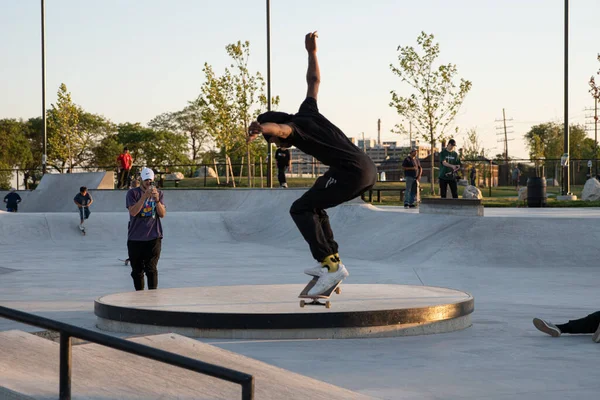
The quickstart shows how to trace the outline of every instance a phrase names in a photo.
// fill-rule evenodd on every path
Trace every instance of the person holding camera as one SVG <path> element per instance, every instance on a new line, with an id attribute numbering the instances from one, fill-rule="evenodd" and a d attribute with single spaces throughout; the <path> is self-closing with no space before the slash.
<path id="1" fill-rule="evenodd" d="M 128 190 L 126 197 L 126 205 L 130 215 L 127 246 L 128 250 L 128 258 L 132 269 L 131 276 L 133 280 L 135 290 L 144 290 L 144 273 L 148 282 L 148 289 L 157 289 L 158 283 L 158 274 L 157 267 L 161 252 L 161 245 L 163 234 L 161 219 L 165 217 L 166 213 L 163 197 L 163 192 L 157 189 L 154 182 L 154 173 L 150 168 L 144 167 L 140 175 L 140 186 Z"/>
<path id="2" fill-rule="evenodd" d="M 456 147 L 456 143 L 454 139 L 450 139 L 447 146 L 440 154 L 440 163 L 439 182 L 441 198 L 446 198 L 448 185 L 450 187 L 453 198 L 458 198 L 457 180 L 459 179 L 458 172 L 461 167 L 461 162 L 458 153 L 454 150 Z"/>

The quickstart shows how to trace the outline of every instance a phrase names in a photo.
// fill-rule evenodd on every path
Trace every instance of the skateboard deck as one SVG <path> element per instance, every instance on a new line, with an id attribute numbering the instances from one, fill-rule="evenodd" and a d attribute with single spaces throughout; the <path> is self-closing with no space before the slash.
<path id="1" fill-rule="evenodd" d="M 331 302 L 328 300 L 324 303 L 320 302 L 319 299 L 325 299 L 329 299 L 334 292 L 337 294 L 341 294 L 341 289 L 340 284 L 343 282 L 341 281 L 332 286 L 326 291 L 322 294 L 310 296 L 308 293 L 314 286 L 318 280 L 318 277 L 313 277 L 311 280 L 302 291 L 298 297 L 301 299 L 310 299 L 313 301 L 309 302 L 304 300 L 300 300 L 300 307 L 302 308 L 306 305 L 317 305 L 324 306 L 327 308 L 331 308 Z"/>

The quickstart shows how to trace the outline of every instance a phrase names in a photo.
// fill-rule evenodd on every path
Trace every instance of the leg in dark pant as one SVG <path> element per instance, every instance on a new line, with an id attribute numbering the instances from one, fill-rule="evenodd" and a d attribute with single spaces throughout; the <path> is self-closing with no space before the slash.
<path id="1" fill-rule="evenodd" d="M 448 181 L 441 179 L 439 181 L 440 190 L 440 194 L 441 198 L 446 198 L 447 194 L 447 189 Z"/>
<path id="2" fill-rule="evenodd" d="M 448 184 L 450 187 L 453 199 L 454 198 L 458 198 L 458 193 L 457 182 L 456 180 L 452 180 L 448 182 Z"/>
<path id="3" fill-rule="evenodd" d="M 281 186 L 286 183 L 285 167 L 278 167 L 278 179 L 280 186 Z"/>
<path id="4" fill-rule="evenodd" d="M 597 311 L 583 318 L 575 320 L 569 320 L 568 324 L 555 325 L 560 329 L 562 333 L 577 334 L 587 334 L 594 333 L 598 328 L 600 324 L 600 311 Z"/>
<path id="5" fill-rule="evenodd" d="M 161 238 L 149 241 L 128 241 L 127 244 L 129 258 L 132 270 L 131 275 L 136 290 L 144 290 L 144 274 L 146 275 L 149 289 L 156 289 L 158 284 L 158 277 L 157 266 L 161 250 Z"/>
<path id="6" fill-rule="evenodd" d="M 131 276 L 133 280 L 135 290 L 144 290 L 144 251 L 143 244 L 146 242 L 134 241 L 127 241 L 128 257 L 130 261 L 131 269 L 132 269 Z"/>
<path id="7" fill-rule="evenodd" d="M 292 204 L 290 214 L 304 238 L 309 245 L 313 257 L 320 262 L 327 256 L 338 252 L 337 244 L 334 240 L 328 217 L 325 209 L 333 207 L 350 200 L 356 197 L 374 185 L 376 178 L 375 168 L 368 166 L 362 174 L 358 173 L 352 174 L 348 172 L 331 169 L 318 179 L 310 190 Z"/>
<path id="8" fill-rule="evenodd" d="M 148 289 L 152 290 L 157 289 L 158 283 L 158 274 L 157 267 L 161 252 L 161 239 L 157 239 L 147 242 L 148 246 L 146 254 L 144 260 L 144 271 L 146 275 L 148 284 Z"/>

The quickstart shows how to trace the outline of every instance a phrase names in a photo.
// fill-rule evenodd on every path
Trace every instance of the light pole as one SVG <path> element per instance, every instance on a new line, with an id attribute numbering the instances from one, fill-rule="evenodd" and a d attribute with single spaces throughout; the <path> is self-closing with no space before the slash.
<path id="1" fill-rule="evenodd" d="M 271 111 L 272 107 L 271 96 L 271 61 L 270 46 L 271 42 L 270 15 L 270 0 L 266 0 L 266 15 L 267 37 L 267 110 Z M 272 173 L 273 169 L 273 158 L 272 145 L 269 143 L 267 143 L 268 149 L 268 162 L 267 183 L 267 187 L 272 188 L 273 186 L 273 177 Z"/>
<path id="2" fill-rule="evenodd" d="M 563 167 L 563 180 L 562 195 L 566 196 L 570 195 L 569 157 L 569 118 L 568 107 L 568 68 L 569 62 L 568 58 L 569 54 L 568 50 L 569 22 L 569 0 L 565 0 L 564 11 L 564 156 L 566 156 L 566 161 Z"/>
<path id="3" fill-rule="evenodd" d="M 42 110 L 43 134 L 44 140 L 43 142 L 42 171 L 45 175 L 47 168 L 47 132 L 46 109 L 46 84 L 45 53 L 45 0 L 41 0 L 41 38 L 42 72 Z"/>

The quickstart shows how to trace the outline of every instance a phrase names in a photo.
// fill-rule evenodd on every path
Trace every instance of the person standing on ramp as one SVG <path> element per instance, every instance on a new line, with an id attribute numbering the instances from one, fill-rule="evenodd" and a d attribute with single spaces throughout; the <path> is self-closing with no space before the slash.
<path id="1" fill-rule="evenodd" d="M 325 210 L 348 201 L 359 196 L 375 184 L 377 175 L 376 166 L 370 158 L 349 140 L 343 132 L 320 113 L 317 104 L 317 96 L 320 83 L 320 72 L 317 56 L 317 32 L 306 34 L 305 45 L 308 55 L 308 69 L 306 77 L 308 86 L 307 95 L 296 114 L 270 111 L 262 114 L 249 126 L 247 142 L 255 140 L 261 133 L 268 142 L 278 145 L 293 146 L 310 155 L 331 168 L 317 180 L 311 188 L 291 205 L 290 214 L 310 248 L 313 257 L 319 262 L 318 266 L 304 270 L 306 274 L 318 277 L 318 281 L 307 295 L 319 295 L 347 277 L 349 273 L 339 257 L 338 248 Z"/>

